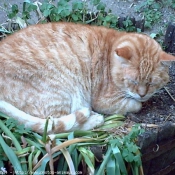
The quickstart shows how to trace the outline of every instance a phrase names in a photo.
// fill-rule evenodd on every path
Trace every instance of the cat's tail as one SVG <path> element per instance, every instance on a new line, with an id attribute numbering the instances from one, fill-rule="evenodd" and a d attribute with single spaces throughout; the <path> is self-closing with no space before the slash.
<path id="1" fill-rule="evenodd" d="M 48 116 L 49 118 L 47 131 L 49 134 L 73 131 L 77 129 L 87 130 L 92 129 L 97 126 L 98 126 L 102 125 L 104 120 L 102 115 L 92 112 L 91 112 L 89 108 L 83 108 L 81 109 L 68 115 L 60 117 L 61 118 L 53 118 L 52 116 Z M 26 128 L 30 128 L 34 131 L 41 134 L 44 132 L 45 125 L 46 123 L 46 119 L 42 119 L 37 117 L 32 116 L 20 110 L 9 103 L 8 103 L 4 101 L 0 101 L 0 111 L 5 114 L 16 119 L 21 123 L 25 125 Z"/>

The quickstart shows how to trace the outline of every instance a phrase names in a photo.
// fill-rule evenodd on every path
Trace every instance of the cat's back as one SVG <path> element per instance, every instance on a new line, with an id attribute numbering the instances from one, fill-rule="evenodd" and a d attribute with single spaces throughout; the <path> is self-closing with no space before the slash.
<path id="1" fill-rule="evenodd" d="M 10 69 L 11 72 L 15 71 L 17 74 L 17 70 L 26 69 L 26 71 L 44 71 L 50 70 L 51 67 L 59 68 L 61 64 L 62 65 L 75 67 L 78 67 L 80 59 L 84 62 L 89 62 L 90 57 L 89 42 L 88 38 L 93 35 L 93 31 L 92 27 L 79 24 L 67 23 L 49 23 L 45 24 L 39 24 L 30 26 L 15 33 L 0 42 L 0 66 L 6 70 Z"/>
<path id="2" fill-rule="evenodd" d="M 93 35 L 93 27 L 86 26 L 67 23 L 50 23 L 46 24 L 40 24 L 28 27 L 17 32 L 0 42 L 0 92 L 0 100 L 4 100 L 24 111 L 30 113 L 36 106 L 40 106 L 41 113 L 34 112 L 32 115 L 37 116 L 45 116 L 44 109 L 49 108 L 45 105 L 51 105 L 47 113 L 52 110 L 54 104 L 44 103 L 46 101 L 59 101 L 63 99 L 77 99 L 75 107 L 78 105 L 81 98 L 89 100 L 91 90 L 90 63 L 91 52 L 89 49 L 89 44 L 88 37 Z"/>
<path id="3" fill-rule="evenodd" d="M 0 42 L 0 54 L 5 53 L 8 49 L 8 52 L 13 52 L 13 54 L 15 54 L 21 51 L 26 52 L 30 50 L 34 51 L 36 50 L 51 49 L 48 47 L 54 48 L 59 47 L 60 50 L 61 48 L 65 46 L 70 44 L 76 43 L 74 47 L 82 45 L 82 41 L 85 46 L 88 42 L 87 39 L 90 32 L 93 36 L 92 27 L 85 25 L 69 23 L 60 22 L 58 23 L 54 23 L 40 24 L 32 25 L 13 34 L 9 36 Z"/>

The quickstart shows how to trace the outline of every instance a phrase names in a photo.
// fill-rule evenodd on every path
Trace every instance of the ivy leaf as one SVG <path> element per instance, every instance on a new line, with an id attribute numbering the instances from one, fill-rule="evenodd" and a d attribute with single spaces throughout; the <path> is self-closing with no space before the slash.
<path id="1" fill-rule="evenodd" d="M 44 10 L 43 15 L 45 16 L 43 17 L 48 17 L 50 15 L 50 11 L 48 10 Z"/>
<path id="2" fill-rule="evenodd" d="M 31 133 L 31 130 L 29 128 L 25 128 L 25 126 L 23 125 L 18 125 L 16 130 L 14 131 L 19 133 L 22 134 L 26 133 L 27 134 Z"/>
<path id="3" fill-rule="evenodd" d="M 78 16 L 79 15 L 73 14 L 71 15 L 74 21 L 78 21 Z"/>
<path id="4" fill-rule="evenodd" d="M 75 10 L 81 10 L 85 7 L 84 6 L 83 2 L 74 2 L 72 5 L 72 9 Z"/>
<path id="5" fill-rule="evenodd" d="M 132 162 L 134 158 L 134 154 L 130 152 L 127 148 L 125 148 L 122 153 L 122 155 L 127 162 Z"/>
<path id="6" fill-rule="evenodd" d="M 18 5 L 14 4 L 13 6 L 12 4 L 12 12 L 17 14 L 19 10 L 18 9 Z"/>
<path id="7" fill-rule="evenodd" d="M 3 123 L 10 129 L 10 130 L 16 126 L 18 125 L 18 123 L 15 119 L 11 118 L 10 118 L 8 119 Z"/>
<path id="8" fill-rule="evenodd" d="M 100 2 L 97 7 L 97 11 L 98 10 L 104 11 L 106 7 L 106 5 L 102 2 Z"/>
<path id="9" fill-rule="evenodd" d="M 157 35 L 156 33 L 152 33 L 151 32 L 150 37 L 154 39 L 155 37 L 156 39 Z"/>
<path id="10" fill-rule="evenodd" d="M 106 16 L 104 20 L 107 22 L 110 22 L 111 20 L 111 16 L 107 15 L 109 16 Z"/>
<path id="11" fill-rule="evenodd" d="M 64 8 L 61 6 L 60 5 L 57 9 L 57 13 L 60 14 L 63 10 Z"/>
<path id="12" fill-rule="evenodd" d="M 37 6 L 32 4 L 29 4 L 28 8 L 27 9 L 29 12 L 37 10 Z"/>
<path id="13" fill-rule="evenodd" d="M 92 1 L 93 5 L 97 6 L 95 5 L 98 5 L 100 2 L 100 0 L 94 0 Z"/>
<path id="14" fill-rule="evenodd" d="M 136 155 L 136 157 L 135 155 L 133 159 L 136 164 L 137 162 L 137 164 L 139 167 L 142 163 L 140 157 L 140 155 Z"/>
<path id="15" fill-rule="evenodd" d="M 67 9 L 66 9 L 62 11 L 61 14 L 62 17 L 66 17 L 70 15 L 70 11 Z"/>

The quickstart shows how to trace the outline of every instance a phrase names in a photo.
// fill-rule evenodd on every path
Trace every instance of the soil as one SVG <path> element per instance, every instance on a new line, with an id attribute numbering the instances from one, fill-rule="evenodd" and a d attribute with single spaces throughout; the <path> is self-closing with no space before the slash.
<path id="1" fill-rule="evenodd" d="M 166 123 L 167 121 L 175 123 L 175 62 L 171 65 L 170 69 L 170 73 L 171 81 L 167 84 L 165 88 L 162 89 L 149 100 L 147 102 L 143 103 L 143 107 L 141 111 L 140 112 L 136 114 L 132 114 L 128 115 L 128 118 L 135 122 L 140 123 L 146 123 L 148 127 L 150 123 L 151 124 L 155 124 L 158 125 Z M 146 1 L 147 0 L 126 0 L 128 1 L 122 0 L 100 0 L 106 4 L 107 4 L 107 8 L 112 10 L 112 13 L 116 14 L 119 17 L 133 17 L 137 20 L 138 19 L 143 19 L 143 15 L 135 12 L 135 8 L 137 5 L 142 3 Z M 175 15 L 175 11 L 171 8 L 166 7 L 162 7 L 161 11 L 163 16 L 161 20 L 154 25 L 151 29 L 144 31 L 148 34 L 153 33 L 157 33 L 162 32 L 164 37 L 166 30 L 166 26 L 167 26 L 169 22 L 173 22 L 172 20 Z M 0 8 L 0 24 L 1 24 L 6 21 L 7 18 L 2 8 Z M 8 3 L 14 4 L 18 4 L 21 9 L 23 0 L 9 0 Z M 0 1 L 0 7 L 3 7 L 3 4 L 7 1 L 4 0 Z M 162 40 L 165 38 L 163 37 L 160 39 Z"/>

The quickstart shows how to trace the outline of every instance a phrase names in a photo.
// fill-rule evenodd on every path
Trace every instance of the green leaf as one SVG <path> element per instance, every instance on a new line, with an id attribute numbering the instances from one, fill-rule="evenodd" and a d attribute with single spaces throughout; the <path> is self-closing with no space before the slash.
<path id="1" fill-rule="evenodd" d="M 45 172 L 47 163 L 50 161 L 50 157 L 45 157 L 47 158 L 44 158 L 42 162 L 40 167 L 36 170 L 35 171 L 33 175 L 41 175 L 41 172 Z M 60 156 L 60 152 L 56 152 L 58 153 L 54 153 L 52 156 L 53 158 L 58 157 L 59 154 Z"/>
<path id="2" fill-rule="evenodd" d="M 123 174 L 127 175 L 127 170 L 123 159 L 120 151 L 118 147 L 116 146 L 118 145 L 112 144 L 111 145 L 113 153 L 114 157 L 115 155 L 116 164 L 118 164 L 119 168 L 122 173 Z"/>
<path id="3" fill-rule="evenodd" d="M 120 175 L 120 171 L 116 172 L 116 170 L 118 166 L 118 164 L 116 164 L 115 159 L 111 156 L 107 164 L 107 169 L 106 167 L 107 175 L 117 175 L 115 174 Z"/>
<path id="4" fill-rule="evenodd" d="M 8 119 L 3 123 L 10 129 L 8 130 L 10 130 L 16 126 L 18 125 L 18 124 L 17 120 L 13 119 L 14 118 L 10 118 Z"/>
<path id="5" fill-rule="evenodd" d="M 40 7 L 41 12 L 43 12 L 45 10 L 49 10 L 49 11 L 55 7 L 53 4 L 45 3 L 46 2 L 42 3 L 42 5 Z"/>
<path id="6" fill-rule="evenodd" d="M 123 153 L 122 154 L 126 161 L 129 162 L 133 162 L 134 160 L 134 154 L 129 151 L 128 149 L 124 149 Z"/>
<path id="7" fill-rule="evenodd" d="M 42 151 L 43 154 L 46 154 L 46 152 L 43 148 L 43 147 L 44 146 L 39 143 L 35 141 L 37 140 L 32 141 L 31 139 L 26 138 L 27 143 L 31 145 L 31 146 L 35 146 L 37 148 Z"/>
<path id="8" fill-rule="evenodd" d="M 25 20 L 30 19 L 30 13 L 27 11 L 23 11 L 22 14 L 22 19 L 24 19 Z"/>
<path id="9" fill-rule="evenodd" d="M 83 2 L 73 2 L 72 7 L 73 10 L 81 10 L 85 7 L 84 6 Z"/>
<path id="10" fill-rule="evenodd" d="M 69 151 L 71 155 L 73 162 L 74 162 L 75 170 L 78 171 L 78 167 L 80 162 L 78 160 L 78 152 L 76 148 L 76 145 L 71 145 L 71 149 L 72 147 L 71 151 L 69 148 Z"/>
<path id="11" fill-rule="evenodd" d="M 113 121 L 112 123 L 100 126 L 100 127 L 97 128 L 99 129 L 109 129 L 118 127 L 123 125 L 124 123 L 120 121 Z"/>
<path id="12" fill-rule="evenodd" d="M 16 13 L 9 13 L 8 16 L 8 18 L 12 19 L 13 18 L 16 16 Z"/>
<path id="13" fill-rule="evenodd" d="M 57 13 L 59 14 L 65 9 L 61 6 L 59 6 L 57 9 Z"/>
<path id="14" fill-rule="evenodd" d="M 15 171 L 18 172 L 23 172 L 26 170 L 23 170 L 19 161 L 13 150 L 7 145 L 1 135 L 0 136 L 0 143 L 5 153 L 12 164 Z"/>
<path id="15" fill-rule="evenodd" d="M 155 3 L 155 1 L 152 5 L 154 6 L 152 7 L 158 10 L 161 8 L 161 4 L 159 3 Z"/>
<path id="16" fill-rule="evenodd" d="M 106 16 L 104 20 L 108 22 L 112 21 L 111 20 L 111 16 L 107 15 L 109 16 Z"/>
<path id="17" fill-rule="evenodd" d="M 112 115 L 105 118 L 105 121 L 112 120 L 120 120 L 118 121 L 123 120 L 126 118 L 124 116 L 119 114 L 114 114 L 116 115 Z"/>
<path id="18" fill-rule="evenodd" d="M 104 172 L 106 165 L 109 160 L 111 156 L 112 150 L 110 145 L 109 144 L 108 149 L 104 157 L 104 159 L 100 166 L 100 167 L 95 174 L 97 175 L 101 175 L 105 173 Z"/>
<path id="19" fill-rule="evenodd" d="M 156 39 L 157 35 L 156 33 L 152 33 L 151 32 L 150 37 L 154 39 L 155 37 Z"/>
<path id="20" fill-rule="evenodd" d="M 12 12 L 15 14 L 17 14 L 19 10 L 18 9 L 18 5 L 14 4 L 12 6 Z"/>
<path id="21" fill-rule="evenodd" d="M 55 21 L 59 21 L 61 18 L 62 17 L 58 15 L 55 17 Z"/>
<path id="22" fill-rule="evenodd" d="M 104 11 L 106 7 L 106 4 L 102 2 L 100 2 L 97 7 L 97 11 L 98 10 Z"/>
<path id="23" fill-rule="evenodd" d="M 50 10 L 46 10 L 48 9 L 44 10 L 43 15 L 45 16 L 43 17 L 48 17 L 50 14 Z"/>
<path id="24" fill-rule="evenodd" d="M 28 134 L 32 133 L 31 129 L 29 128 L 24 128 L 26 127 L 22 124 L 23 125 L 18 125 L 16 130 L 14 131 L 19 133 L 22 134 Z"/>
<path id="25" fill-rule="evenodd" d="M 64 9 L 63 11 L 62 9 L 61 15 L 62 17 L 66 17 L 70 15 L 70 11 L 68 9 Z"/>
<path id="26" fill-rule="evenodd" d="M 57 172 L 62 172 L 67 170 L 62 169 L 64 168 L 65 161 L 66 161 L 63 155 L 60 155 L 60 156 L 57 166 Z"/>
<path id="27" fill-rule="evenodd" d="M 29 174 L 32 175 L 32 164 L 33 152 L 29 154 L 28 159 L 28 166 Z"/>
<path id="28" fill-rule="evenodd" d="M 100 3 L 100 0 L 92 0 L 93 5 L 95 5 L 95 6 Z"/>
<path id="29" fill-rule="evenodd" d="M 46 120 L 46 121 L 43 134 L 42 137 L 42 142 L 45 143 L 47 142 L 47 131 L 50 118 L 49 116 Z"/>
<path id="30" fill-rule="evenodd" d="M 69 169 L 72 174 L 76 174 L 74 165 L 71 157 L 69 153 L 66 148 L 62 148 L 64 149 L 61 149 L 61 151 L 63 154 L 67 162 L 67 164 L 69 167 Z"/>
<path id="31" fill-rule="evenodd" d="M 30 12 L 37 10 L 37 6 L 33 4 L 29 4 L 28 8 L 26 9 Z"/>
<path id="32" fill-rule="evenodd" d="M 95 168 L 94 169 L 94 164 L 95 158 L 93 154 L 90 150 L 86 149 L 83 147 L 79 147 L 78 149 L 82 155 L 84 159 L 84 160 L 88 166 L 92 174 L 94 174 Z"/>
<path id="33" fill-rule="evenodd" d="M 74 14 L 71 15 L 74 21 L 78 21 L 79 17 L 78 19 L 78 15 Z"/>

